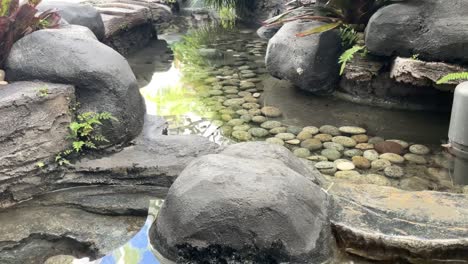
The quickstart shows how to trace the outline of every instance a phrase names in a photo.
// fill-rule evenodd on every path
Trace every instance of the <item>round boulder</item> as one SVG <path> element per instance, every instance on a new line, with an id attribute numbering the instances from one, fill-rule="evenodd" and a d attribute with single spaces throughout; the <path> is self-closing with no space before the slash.
<path id="1" fill-rule="evenodd" d="M 213 263 L 276 263 L 283 262 L 304 263 L 311 259 L 322 262 L 330 258 L 333 242 L 328 215 L 329 200 L 326 193 L 308 178 L 298 173 L 296 166 L 302 166 L 304 171 L 306 166 L 283 147 L 262 143 L 236 144 L 217 155 L 207 155 L 192 162 L 180 175 L 170 189 L 158 216 L 149 233 L 150 240 L 154 248 L 166 258 L 184 263 L 202 261 Z"/>

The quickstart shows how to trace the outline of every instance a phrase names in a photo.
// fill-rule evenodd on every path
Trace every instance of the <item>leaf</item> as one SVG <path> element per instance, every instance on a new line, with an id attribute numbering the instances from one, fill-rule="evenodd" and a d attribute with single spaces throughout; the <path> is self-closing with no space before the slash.
<path id="1" fill-rule="evenodd" d="M 296 34 L 297 37 L 303 37 L 314 34 L 325 32 L 336 28 L 343 24 L 342 23 L 340 20 L 339 22 L 331 23 L 316 27 L 312 29 L 307 30 L 303 32 Z"/>
<path id="2" fill-rule="evenodd" d="M 460 72 L 458 73 L 452 73 L 445 76 L 440 79 L 435 83 L 437 84 L 446 84 L 452 81 L 467 80 L 468 80 L 468 72 Z"/>
<path id="3" fill-rule="evenodd" d="M 341 64 L 340 73 L 341 76 L 343 74 L 346 67 L 346 64 L 354 58 L 354 56 L 356 53 L 366 49 L 366 47 L 364 46 L 353 46 L 353 47 L 345 51 L 340 57 L 338 62 Z"/>
<path id="4" fill-rule="evenodd" d="M 85 142 L 81 141 L 74 141 L 72 145 L 74 150 L 77 152 L 80 152 L 85 144 Z"/>

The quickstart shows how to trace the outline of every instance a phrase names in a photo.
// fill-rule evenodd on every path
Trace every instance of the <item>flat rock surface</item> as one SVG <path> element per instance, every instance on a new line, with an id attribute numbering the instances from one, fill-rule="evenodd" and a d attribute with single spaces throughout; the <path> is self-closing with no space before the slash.
<path id="1" fill-rule="evenodd" d="M 464 263 L 468 262 L 468 196 L 430 191 L 416 192 L 408 192 L 389 187 L 377 187 L 369 185 L 356 185 L 340 183 L 332 186 L 330 192 L 335 199 L 335 203 L 331 218 L 339 244 L 349 252 L 376 260 L 396 260 L 401 257 L 413 262 L 417 260 L 427 261 L 418 263 L 431 263 L 435 260 L 454 261 L 461 261 L 453 263 Z"/>

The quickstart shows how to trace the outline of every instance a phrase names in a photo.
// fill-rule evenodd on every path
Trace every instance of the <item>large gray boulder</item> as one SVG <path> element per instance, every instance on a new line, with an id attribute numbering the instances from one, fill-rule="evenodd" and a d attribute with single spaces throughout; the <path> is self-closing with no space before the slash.
<path id="1" fill-rule="evenodd" d="M 336 89 L 339 78 L 339 68 L 338 61 L 341 51 L 341 39 L 338 30 L 333 30 L 322 33 L 310 35 L 305 37 L 296 37 L 296 34 L 324 24 L 321 22 L 307 22 L 295 21 L 284 25 L 269 42 L 266 58 L 266 62 L 267 70 L 275 77 L 288 80 L 301 89 L 318 94 L 324 94 L 333 92 Z"/>
<path id="2" fill-rule="evenodd" d="M 70 1 L 47 0 L 38 5 L 38 10 L 43 11 L 51 9 L 57 9 L 58 12 L 63 19 L 70 24 L 83 26 L 88 28 L 95 34 L 98 39 L 103 39 L 105 34 L 105 30 L 104 25 L 99 12 L 95 8 L 90 5 L 85 5 Z"/>
<path id="3" fill-rule="evenodd" d="M 150 232 L 150 239 L 156 250 L 169 259 L 193 263 L 248 263 L 278 263 L 282 262 L 301 263 L 310 263 L 311 258 L 316 263 L 321 263 L 330 257 L 333 241 L 328 220 L 328 212 L 329 202 L 326 193 L 312 181 L 319 172 L 311 171 L 309 175 L 301 175 L 297 171 L 307 171 L 304 164 L 288 154 L 288 150 L 284 147 L 257 142 L 234 145 L 219 154 L 204 156 L 192 162 L 180 175 L 170 189 L 163 206 Z"/>
<path id="4" fill-rule="evenodd" d="M 40 80 L 60 83 L 75 84 L 77 100 L 80 104 L 79 112 L 109 112 L 118 119 L 118 122 L 105 122 L 102 133 L 112 144 L 123 143 L 135 138 L 142 130 L 145 111 L 145 106 L 139 91 L 135 76 L 125 58 L 112 49 L 86 34 L 82 32 L 83 27 L 73 26 L 72 28 L 44 30 L 37 31 L 23 38 L 14 45 L 6 63 L 7 74 L 9 81 L 32 80 Z M 80 32 L 75 32 L 73 28 L 80 28 Z"/>
<path id="5" fill-rule="evenodd" d="M 427 60 L 456 61 L 468 62 L 468 54 L 467 50 L 468 44 L 468 17 L 466 13 L 468 9 L 468 1 L 421 0 L 417 1 L 406 1 L 398 4 L 394 4 L 383 8 L 373 15 L 366 29 L 366 46 L 370 52 L 379 55 L 392 56 L 390 55 L 410 56 L 414 54 L 419 54 L 419 57 Z"/>

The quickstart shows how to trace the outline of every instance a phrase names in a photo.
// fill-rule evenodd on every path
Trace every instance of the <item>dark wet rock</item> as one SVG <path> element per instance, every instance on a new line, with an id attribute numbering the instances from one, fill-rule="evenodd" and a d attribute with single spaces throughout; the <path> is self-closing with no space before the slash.
<path id="1" fill-rule="evenodd" d="M 468 33 L 465 29 L 468 25 L 468 19 L 465 12 L 468 8 L 468 2 L 464 1 L 424 0 L 414 2 L 404 2 L 388 6 L 381 9 L 374 14 L 370 20 L 366 30 L 366 45 L 370 52 L 379 55 L 391 56 L 396 54 L 409 57 L 414 54 L 419 54 L 419 57 L 427 60 L 446 61 L 468 61 L 468 55 L 466 51 L 468 43 Z"/>
<path id="2" fill-rule="evenodd" d="M 40 79 L 39 80 L 62 83 L 69 83 L 75 85 L 76 98 L 80 105 L 78 112 L 110 112 L 119 121 L 105 122 L 101 133 L 113 144 L 124 143 L 134 138 L 140 133 L 143 126 L 145 107 L 143 100 L 139 92 L 135 77 L 125 58 L 107 46 L 87 36 L 80 31 L 75 36 L 73 29 L 67 28 L 64 29 L 40 30 L 28 35 L 15 43 L 6 63 L 6 67 L 8 79 L 12 81 Z"/>
<path id="3" fill-rule="evenodd" d="M 296 172 L 310 170 L 302 162 L 283 147 L 258 142 L 234 145 L 217 155 L 208 155 L 194 161 L 187 167 L 172 186 L 157 219 L 150 232 L 150 239 L 158 251 L 168 258 L 183 262 L 212 260 L 214 264 L 224 261 L 240 263 L 247 261 L 262 263 L 290 262 L 301 263 L 311 259 L 321 262 L 329 258 L 331 249 L 333 245 L 327 217 L 328 202 L 326 193 L 306 177 Z M 320 174 L 316 171 L 311 171 L 312 176 Z"/>
<path id="4" fill-rule="evenodd" d="M 290 81 L 295 85 L 304 90 L 320 94 L 333 92 L 336 87 L 339 79 L 339 71 L 337 61 L 341 51 L 341 39 L 337 30 L 333 30 L 304 37 L 296 37 L 296 34 L 311 28 L 324 24 L 320 22 L 303 22 L 297 21 L 285 24 L 269 42 L 266 58 L 266 62 L 267 68 L 270 74 L 281 79 L 285 79 Z"/>
<path id="5" fill-rule="evenodd" d="M 78 25 L 83 26 L 88 28 L 95 34 L 98 39 L 102 40 L 105 34 L 105 30 L 102 18 L 98 11 L 90 5 L 79 4 L 75 2 L 68 1 L 52 0 L 51 1 L 47 0 L 42 2 L 38 7 L 38 11 L 43 11 L 51 9 L 56 9 L 62 18 L 68 23 L 74 25 Z"/>
<path id="6" fill-rule="evenodd" d="M 17 181 L 24 180 L 22 176 L 28 176 L 29 181 L 33 182 L 37 180 L 33 172 L 38 170 L 37 163 L 41 162 L 45 163 L 54 159 L 57 154 L 69 146 L 68 136 L 69 132 L 68 127 L 73 118 L 69 110 L 74 104 L 74 86 L 39 82 L 16 82 L 0 88 L 0 113 L 1 117 L 0 136 L 0 192 Z"/>
<path id="7" fill-rule="evenodd" d="M 379 152 L 380 153 L 387 153 L 402 154 L 403 152 L 403 147 L 399 144 L 395 142 L 391 141 L 384 141 L 382 142 L 376 143 L 374 146 L 375 150 Z"/>
<path id="8" fill-rule="evenodd" d="M 267 40 L 271 39 L 277 32 L 281 29 L 282 25 L 277 25 L 279 26 L 264 26 L 260 27 L 257 31 L 257 35 L 261 38 Z"/>
<path id="9" fill-rule="evenodd" d="M 466 201 L 467 196 L 447 193 L 433 192 L 408 192 L 389 187 L 382 187 L 376 188 L 370 185 L 342 184 L 334 184 L 330 191 L 335 200 L 332 220 L 332 224 L 339 246 L 349 253 L 362 256 L 368 259 L 395 263 L 404 259 L 412 263 L 464 263 L 468 261 L 468 238 L 468 209 Z"/>

